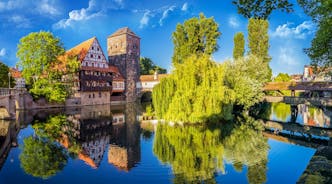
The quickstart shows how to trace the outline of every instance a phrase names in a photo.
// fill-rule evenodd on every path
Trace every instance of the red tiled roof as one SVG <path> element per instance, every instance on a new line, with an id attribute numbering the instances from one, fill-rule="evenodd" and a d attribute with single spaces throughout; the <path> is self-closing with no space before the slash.
<path id="1" fill-rule="evenodd" d="M 157 77 L 156 81 L 154 78 L 154 75 L 141 75 L 140 77 L 140 81 L 143 82 L 148 82 L 159 81 L 163 78 L 167 77 L 169 74 L 158 74 Z"/>
<path id="2" fill-rule="evenodd" d="M 21 78 L 22 76 L 21 72 L 17 69 L 15 68 L 10 68 L 9 70 L 11 74 L 11 77 L 16 78 Z"/>
<path id="3" fill-rule="evenodd" d="M 97 37 L 93 37 L 79 44 L 67 51 L 66 50 L 66 55 L 75 55 L 79 56 L 79 61 L 83 61 L 83 60 L 85 57 L 88 51 L 92 45 L 94 41 L 96 38 Z"/>

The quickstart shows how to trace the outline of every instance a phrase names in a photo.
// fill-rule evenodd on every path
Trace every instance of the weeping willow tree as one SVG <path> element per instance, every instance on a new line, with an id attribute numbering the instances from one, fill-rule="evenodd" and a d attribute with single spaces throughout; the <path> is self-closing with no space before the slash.
<path id="1" fill-rule="evenodd" d="M 223 65 L 211 61 L 209 55 L 198 56 L 194 55 L 188 58 L 181 64 L 175 64 L 175 69 L 171 75 L 167 78 L 162 80 L 160 84 L 156 85 L 153 92 L 153 101 L 157 116 L 164 119 L 179 122 L 177 121 L 188 122 L 202 122 L 216 119 L 222 117 L 227 117 L 223 115 L 223 107 L 226 107 L 231 102 L 232 94 L 224 84 L 224 73 L 225 73 Z"/>
<path id="2" fill-rule="evenodd" d="M 175 176 L 174 182 L 181 182 L 187 183 L 202 181 L 206 182 L 210 181 L 214 181 L 214 177 L 215 173 L 220 172 L 224 173 L 224 169 L 223 156 L 224 148 L 221 143 L 222 137 L 221 129 L 213 129 L 211 130 L 203 126 L 195 126 L 173 127 L 168 125 L 158 124 L 157 130 L 153 148 L 153 152 L 159 159 L 163 163 L 172 165 L 173 172 Z"/>

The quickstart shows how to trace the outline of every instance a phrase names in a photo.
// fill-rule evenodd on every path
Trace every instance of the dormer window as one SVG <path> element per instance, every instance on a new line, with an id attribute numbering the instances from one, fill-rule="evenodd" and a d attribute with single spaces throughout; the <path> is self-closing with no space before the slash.
<path id="1" fill-rule="evenodd" d="M 97 48 L 97 51 L 99 51 L 99 48 Z"/>
<path id="2" fill-rule="evenodd" d="M 101 59 L 100 55 L 99 57 L 98 55 L 98 59 Z"/>

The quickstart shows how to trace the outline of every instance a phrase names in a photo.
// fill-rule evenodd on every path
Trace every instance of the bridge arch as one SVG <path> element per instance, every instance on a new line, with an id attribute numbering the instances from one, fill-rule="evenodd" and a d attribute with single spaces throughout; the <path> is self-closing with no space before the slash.
<path id="1" fill-rule="evenodd" d="M 142 91 L 140 97 L 140 101 L 143 102 L 152 102 L 152 91 Z"/>

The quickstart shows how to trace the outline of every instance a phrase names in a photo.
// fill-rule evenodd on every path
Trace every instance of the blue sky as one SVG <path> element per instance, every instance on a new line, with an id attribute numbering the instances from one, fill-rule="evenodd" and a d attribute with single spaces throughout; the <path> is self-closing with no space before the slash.
<path id="1" fill-rule="evenodd" d="M 247 36 L 247 19 L 237 13 L 236 7 L 232 4 L 230 0 L 135 0 L 40 0 L 0 0 L 0 60 L 10 66 L 14 66 L 17 61 L 16 51 L 20 38 L 30 33 L 42 30 L 49 31 L 62 40 L 66 50 L 94 36 L 97 37 L 106 55 L 106 37 L 118 29 L 127 26 L 141 37 L 141 56 L 149 57 L 157 64 L 167 69 L 171 68 L 171 59 L 173 51 L 172 33 L 175 29 L 176 25 L 202 12 L 208 17 L 214 17 L 222 34 L 218 42 L 220 47 L 213 57 L 216 61 L 221 62 L 232 57 L 233 37 L 235 33 L 241 31 Z M 270 65 L 274 75 L 280 72 L 286 72 L 292 74 L 303 73 L 303 66 L 310 63 L 310 59 L 303 53 L 303 48 L 309 47 L 317 26 L 304 14 L 302 8 L 297 5 L 295 0 L 291 0 L 295 4 L 293 13 L 288 14 L 276 11 L 269 17 L 270 25 L 269 29 L 270 41 L 270 48 L 269 52 L 272 57 Z"/>

